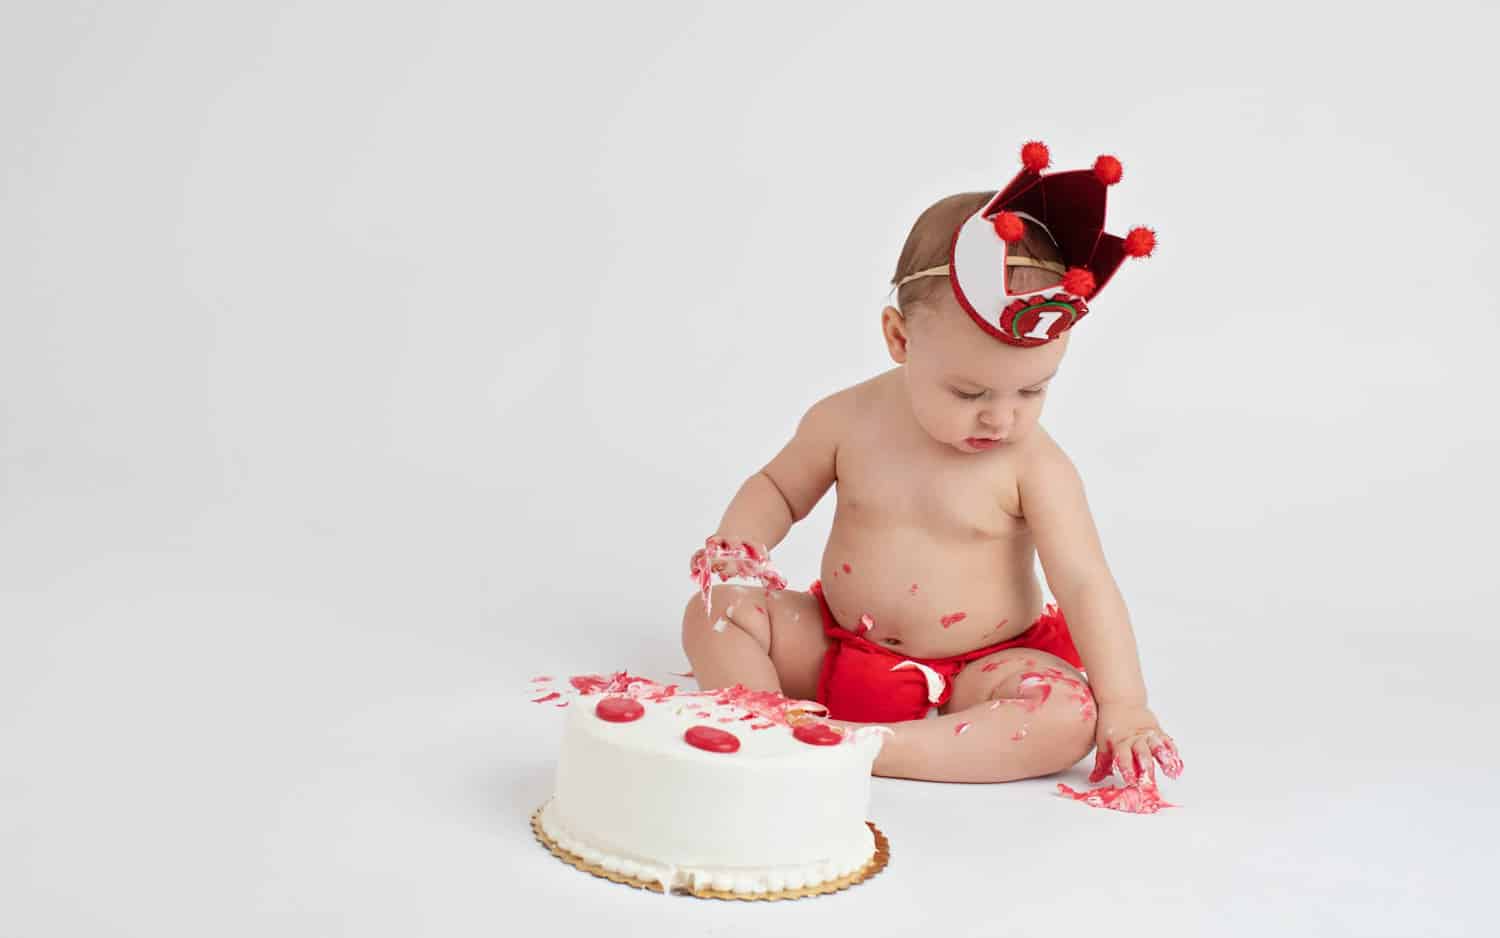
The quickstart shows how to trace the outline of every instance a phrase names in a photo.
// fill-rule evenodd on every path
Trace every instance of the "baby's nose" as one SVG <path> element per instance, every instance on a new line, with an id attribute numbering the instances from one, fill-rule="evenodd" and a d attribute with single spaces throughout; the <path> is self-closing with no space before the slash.
<path id="1" fill-rule="evenodd" d="M 1009 409 L 983 410 L 979 416 L 982 424 L 988 429 L 992 429 L 998 433 L 1008 433 L 1014 422 L 1014 411 Z"/>

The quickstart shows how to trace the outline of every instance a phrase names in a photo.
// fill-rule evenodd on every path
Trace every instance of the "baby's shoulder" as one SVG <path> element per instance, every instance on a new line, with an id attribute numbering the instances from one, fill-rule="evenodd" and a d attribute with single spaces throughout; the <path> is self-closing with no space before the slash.
<path id="1" fill-rule="evenodd" d="M 855 388 L 847 388 L 828 395 L 814 402 L 805 412 L 798 422 L 796 435 L 801 438 L 820 440 L 836 444 L 842 428 L 846 426 L 854 410 L 854 401 L 851 392 Z"/>
<path id="2" fill-rule="evenodd" d="M 890 379 L 888 373 L 873 377 L 829 394 L 812 404 L 803 417 L 803 423 L 830 428 L 848 427 L 855 418 L 880 406 L 890 393 Z"/>
<path id="3" fill-rule="evenodd" d="M 1059 486 L 1081 485 L 1081 479 L 1074 463 L 1055 438 L 1038 424 L 1028 436 L 1015 455 L 1015 468 L 1017 485 L 1022 489 L 1044 489 Z"/>

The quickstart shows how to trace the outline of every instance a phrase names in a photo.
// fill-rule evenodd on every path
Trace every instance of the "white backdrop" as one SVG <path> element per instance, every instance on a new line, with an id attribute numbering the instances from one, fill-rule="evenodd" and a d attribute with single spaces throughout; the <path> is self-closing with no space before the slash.
<path id="1" fill-rule="evenodd" d="M 1500 18 L 1482 4 L 829 4 L 431 4 L 142 2 L 12 4 L 0 16 L 0 935 L 238 935 L 789 934 L 857 925 L 863 934 L 989 934 L 1063 924 L 1124 934 L 1477 934 L 1493 855 L 1495 587 L 1497 326 L 1492 38 Z M 561 719 L 524 701 L 530 675 L 628 668 L 660 677 L 684 664 L 676 641 L 689 559 L 742 480 L 776 452 L 810 402 L 888 367 L 877 318 L 903 237 L 920 209 L 945 194 L 1003 185 L 1028 138 L 1045 139 L 1059 168 L 1118 154 L 1126 179 L 1111 192 L 1110 230 L 1155 226 L 1157 256 L 1128 265 L 1076 338 L 1043 419 L 1082 469 L 1109 559 L 1133 613 L 1154 708 L 1180 743 L 1189 770 L 1166 794 L 1185 806 L 1150 819 L 1114 815 L 1047 797 L 1055 779 L 975 788 L 877 780 L 872 814 L 892 838 L 892 868 L 840 897 L 772 906 L 666 900 L 587 878 L 550 859 L 531 841 L 525 818 L 547 795 Z M 832 496 L 775 552 L 796 587 L 812 579 L 831 516 Z"/>

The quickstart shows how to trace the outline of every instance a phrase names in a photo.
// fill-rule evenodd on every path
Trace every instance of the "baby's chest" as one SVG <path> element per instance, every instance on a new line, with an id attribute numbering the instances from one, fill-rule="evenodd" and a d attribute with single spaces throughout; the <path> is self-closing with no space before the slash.
<path id="1" fill-rule="evenodd" d="M 1019 501 L 1013 472 L 995 462 L 967 466 L 874 447 L 840 453 L 837 484 L 838 511 L 862 523 L 918 527 L 945 538 L 984 539 L 1009 535 L 1025 524 L 1019 517 Z"/>

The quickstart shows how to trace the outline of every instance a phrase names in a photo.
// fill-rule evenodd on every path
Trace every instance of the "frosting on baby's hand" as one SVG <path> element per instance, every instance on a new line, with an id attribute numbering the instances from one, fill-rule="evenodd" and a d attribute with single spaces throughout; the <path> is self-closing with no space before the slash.
<path id="1" fill-rule="evenodd" d="M 710 586 L 713 574 L 717 572 L 722 582 L 736 576 L 759 579 L 768 590 L 784 590 L 788 582 L 771 566 L 769 555 L 747 540 L 734 545 L 727 538 L 711 537 L 706 540 L 705 547 L 694 553 L 690 566 L 690 574 L 697 583 L 704 603 L 706 616 L 711 612 Z"/>

